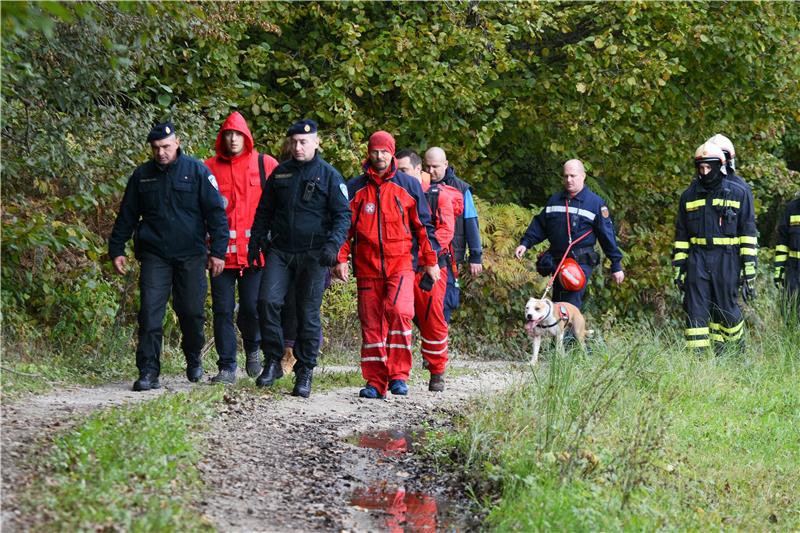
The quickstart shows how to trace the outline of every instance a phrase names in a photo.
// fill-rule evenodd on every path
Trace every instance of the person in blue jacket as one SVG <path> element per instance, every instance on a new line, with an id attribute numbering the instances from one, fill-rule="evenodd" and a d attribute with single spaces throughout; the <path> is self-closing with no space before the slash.
<path id="1" fill-rule="evenodd" d="M 444 305 L 445 320 L 450 323 L 452 312 L 460 306 L 460 296 L 459 273 L 456 269 L 467 260 L 467 249 L 469 249 L 468 262 L 471 276 L 478 276 L 482 271 L 482 248 L 478 220 L 478 214 L 474 203 L 471 186 L 456 176 L 455 171 L 449 164 L 444 150 L 439 147 L 431 147 L 425 152 L 423 169 L 430 174 L 432 183 L 441 182 L 458 190 L 463 194 L 464 212 L 456 218 L 455 232 L 452 240 L 453 260 L 448 262 L 448 274 Z"/>
<path id="2" fill-rule="evenodd" d="M 204 308 L 207 289 L 205 270 L 209 268 L 212 276 L 218 276 L 223 270 L 228 237 L 228 223 L 215 177 L 203 163 L 182 153 L 179 139 L 171 122 L 154 125 L 147 138 L 154 158 L 136 168 L 128 181 L 117 218 L 109 240 L 109 255 L 117 272 L 123 275 L 126 271 L 125 245 L 133 234 L 135 256 L 141 264 L 139 325 L 136 358 L 139 377 L 133 384 L 133 391 L 143 391 L 159 388 L 160 358 L 166 304 L 171 293 L 173 307 L 178 317 L 182 336 L 181 344 L 187 363 L 186 375 L 190 382 L 197 382 L 203 375 L 201 352 L 204 345 Z M 210 255 L 206 243 L 206 233 L 210 236 Z"/>
<path id="3" fill-rule="evenodd" d="M 599 254 L 593 248 L 598 240 L 606 256 L 610 260 L 612 277 L 618 285 L 624 280 L 624 273 L 621 265 L 622 253 L 617 245 L 609 210 L 604 200 L 585 186 L 585 169 L 581 160 L 573 159 L 565 163 L 563 169 L 564 190 L 551 196 L 542 211 L 533 218 L 515 251 L 515 256 L 520 260 L 528 249 L 545 240 L 549 240 L 550 246 L 537 261 L 537 271 L 544 276 L 553 275 L 569 245 L 587 232 L 592 231 L 571 249 L 569 256 L 576 260 L 588 280 L 594 267 L 598 265 L 600 260 Z M 553 300 L 572 303 L 580 310 L 586 286 L 579 291 L 567 291 L 556 277 L 553 287 Z"/>
<path id="4" fill-rule="evenodd" d="M 298 326 L 294 352 L 297 361 L 294 366 L 295 382 L 292 395 L 304 397 L 310 396 L 313 371 L 319 351 L 321 326 L 320 313 L 327 269 L 337 264 L 337 256 L 349 230 L 351 214 L 347 189 L 340 173 L 320 156 L 317 125 L 313 120 L 305 119 L 295 123 L 288 129 L 287 136 L 291 137 L 292 158 L 280 163 L 268 179 L 257 208 L 252 226 L 248 260 L 251 266 L 264 267 L 259 296 L 259 314 L 262 349 L 265 355 L 264 369 L 256 381 L 257 387 L 268 387 L 284 375 L 280 364 L 285 351 L 281 316 L 287 293 L 293 285 Z M 265 264 L 261 264 L 262 251 Z"/>

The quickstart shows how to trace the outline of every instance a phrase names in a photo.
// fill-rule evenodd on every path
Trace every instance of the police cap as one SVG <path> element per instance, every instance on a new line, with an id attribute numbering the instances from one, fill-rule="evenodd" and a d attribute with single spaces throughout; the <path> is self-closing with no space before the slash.
<path id="1" fill-rule="evenodd" d="M 149 143 L 155 141 L 161 140 L 175 134 L 175 129 L 171 121 L 160 123 L 153 126 L 149 133 L 147 137 L 147 142 Z"/>
<path id="2" fill-rule="evenodd" d="M 307 134 L 316 133 L 318 129 L 317 123 L 310 119 L 303 119 L 291 125 L 287 132 L 287 136 L 291 136 L 297 134 Z"/>

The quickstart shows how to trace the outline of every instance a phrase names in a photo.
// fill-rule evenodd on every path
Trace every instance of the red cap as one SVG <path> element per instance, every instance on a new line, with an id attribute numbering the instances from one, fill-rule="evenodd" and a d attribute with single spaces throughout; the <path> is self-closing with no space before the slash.
<path id="1" fill-rule="evenodd" d="M 389 151 L 394 157 L 396 148 L 395 145 L 395 140 L 390 133 L 381 130 L 372 134 L 369 140 L 368 150 L 380 149 Z"/>

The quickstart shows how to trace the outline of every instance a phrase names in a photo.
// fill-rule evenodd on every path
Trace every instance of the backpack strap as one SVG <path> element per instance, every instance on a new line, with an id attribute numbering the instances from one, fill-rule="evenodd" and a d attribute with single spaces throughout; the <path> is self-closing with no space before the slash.
<path id="1" fill-rule="evenodd" d="M 265 154 L 259 152 L 258 161 L 259 172 L 262 189 L 265 189 L 267 180 L 266 172 L 265 168 L 264 163 Z"/>

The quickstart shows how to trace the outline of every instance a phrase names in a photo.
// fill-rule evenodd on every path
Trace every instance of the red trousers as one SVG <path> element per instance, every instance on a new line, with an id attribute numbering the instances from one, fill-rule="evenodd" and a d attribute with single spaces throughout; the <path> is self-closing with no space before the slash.
<path id="1" fill-rule="evenodd" d="M 447 269 L 442 269 L 440 278 L 434 285 L 431 291 L 427 292 L 420 289 L 418 285 L 424 273 L 417 273 L 414 285 L 415 320 L 420 331 L 421 339 L 421 353 L 424 360 L 428 362 L 428 368 L 431 374 L 439 374 L 444 373 L 448 357 L 448 325 L 444 316 L 444 299 L 447 286 Z"/>
<path id="2" fill-rule="evenodd" d="M 413 289 L 415 278 L 412 270 L 397 273 L 386 279 L 357 279 L 358 312 L 362 333 L 361 362 L 362 375 L 368 384 L 376 388 L 380 394 L 385 394 L 390 380 L 398 379 L 407 380 L 412 366 L 412 321 L 414 314 L 414 294 Z"/>

